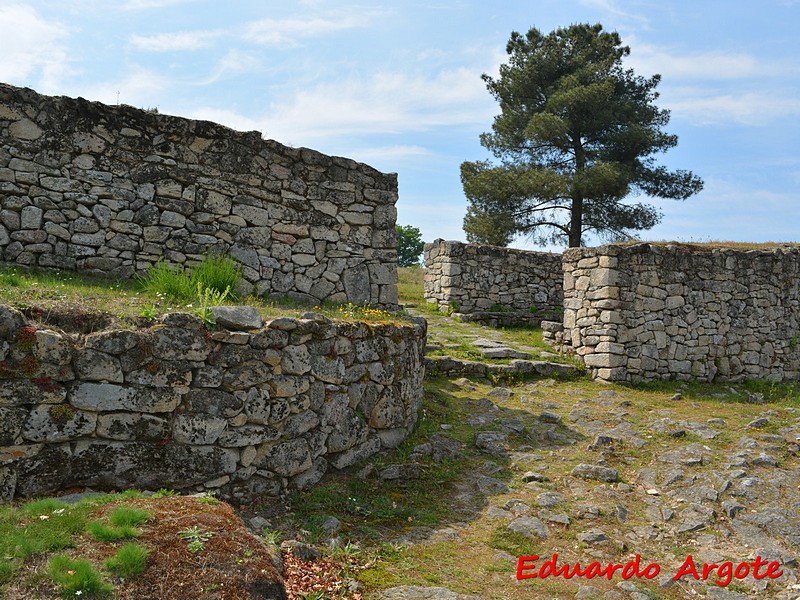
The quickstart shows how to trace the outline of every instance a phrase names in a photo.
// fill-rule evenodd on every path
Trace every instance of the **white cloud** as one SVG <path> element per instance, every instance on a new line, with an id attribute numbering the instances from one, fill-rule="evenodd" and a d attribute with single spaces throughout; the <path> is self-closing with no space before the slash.
<path id="1" fill-rule="evenodd" d="M 634 40 L 631 45 L 631 55 L 625 59 L 625 64 L 633 69 L 637 74 L 647 77 L 656 73 L 661 74 L 665 80 L 695 79 L 710 80 L 732 80 L 785 74 L 787 68 L 797 72 L 797 66 L 766 63 L 751 55 L 743 53 L 730 53 L 719 51 L 702 52 L 683 54 L 676 53 L 668 49 L 646 44 L 638 43 Z"/>
<path id="2" fill-rule="evenodd" d="M 297 90 L 292 97 L 272 105 L 267 120 L 269 135 L 307 139 L 354 134 L 399 134 L 430 129 L 439 126 L 489 122 L 493 111 L 493 104 L 477 72 L 462 68 L 441 72 L 432 77 L 399 73 L 379 73 L 366 80 L 356 79 L 325 83 L 305 89 Z"/>
<path id="3" fill-rule="evenodd" d="M 209 85 L 225 78 L 241 74 L 255 71 L 263 67 L 262 61 L 259 56 L 245 52 L 239 49 L 233 48 L 217 61 L 213 68 L 209 77 L 197 83 L 199 85 Z"/>
<path id="4" fill-rule="evenodd" d="M 344 152 L 347 156 L 352 158 L 357 161 L 369 164 L 379 169 L 385 168 L 381 165 L 387 165 L 389 169 L 396 169 L 398 164 L 430 159 L 432 152 L 423 146 L 415 145 L 392 145 L 363 148 L 357 148 Z"/>
<path id="5" fill-rule="evenodd" d="M 121 7 L 125 10 L 136 10 L 157 9 L 185 3 L 195 2 L 197 0 L 129 0 Z"/>
<path id="6" fill-rule="evenodd" d="M 629 20 L 635 22 L 637 29 L 644 30 L 650 30 L 650 25 L 649 20 L 643 16 L 632 13 L 621 8 L 615 0 L 580 0 L 579 2 L 581 5 L 603 11 L 617 17 Z"/>
<path id="7" fill-rule="evenodd" d="M 362 10 L 364 11 L 334 14 L 324 17 L 291 18 L 281 19 L 265 19 L 252 22 L 245 27 L 244 38 L 255 43 L 266 45 L 297 45 L 299 39 L 313 37 L 332 32 L 364 27 L 368 25 L 374 17 L 381 13 L 374 11 Z"/>
<path id="8" fill-rule="evenodd" d="M 69 61 L 65 43 L 69 33 L 65 25 L 44 20 L 32 7 L 21 4 L 8 4 L 0 7 L 0 37 L 3 57 L 0 63 L 0 80 L 12 83 L 18 82 L 22 83 L 38 76 L 37 88 L 45 92 L 58 90 L 60 79 L 69 73 Z"/>
<path id="9" fill-rule="evenodd" d="M 213 39 L 221 35 L 221 32 L 207 31 L 194 31 L 192 32 L 181 32 L 157 34 L 146 36 L 134 34 L 130 38 L 130 43 L 142 50 L 156 52 L 183 51 L 188 51 L 197 50 L 209 46 Z"/>
<path id="10" fill-rule="evenodd" d="M 784 96 L 780 93 L 766 91 L 734 93 L 716 93 L 712 90 L 696 88 L 674 88 L 665 92 L 659 105 L 669 108 L 674 117 L 683 117 L 698 125 L 718 125 L 733 124 L 749 126 L 760 126 L 779 121 L 800 116 L 800 98 Z"/>
<path id="11" fill-rule="evenodd" d="M 726 241 L 779 242 L 797 240 L 796 224 L 800 218 L 800 207 L 791 192 L 777 192 L 765 189 L 750 188 L 739 181 L 729 181 L 716 178 L 706 178 L 704 190 L 696 197 L 684 202 L 663 204 L 664 220 L 652 230 L 642 234 L 643 239 L 667 239 L 681 241 Z"/>
<path id="12" fill-rule="evenodd" d="M 463 68 L 455 70 L 443 71 L 431 77 L 398 73 L 378 73 L 367 79 L 352 79 L 309 86 L 286 93 L 284 98 L 271 103 L 258 118 L 245 117 L 229 110 L 202 108 L 194 111 L 191 117 L 213 120 L 241 130 L 260 130 L 266 136 L 285 144 L 316 147 L 324 140 L 339 140 L 346 136 L 400 134 L 430 130 L 442 126 L 454 126 L 489 123 L 497 107 L 485 90 L 478 71 Z"/>
<path id="13" fill-rule="evenodd" d="M 126 104 L 140 108 L 158 108 L 164 96 L 164 92 L 174 83 L 170 78 L 140 67 L 134 67 L 129 73 L 121 75 L 118 79 L 109 81 L 101 82 L 88 86 L 83 86 L 78 90 L 64 92 L 72 96 L 81 96 L 94 101 L 98 101 L 111 105 Z"/>

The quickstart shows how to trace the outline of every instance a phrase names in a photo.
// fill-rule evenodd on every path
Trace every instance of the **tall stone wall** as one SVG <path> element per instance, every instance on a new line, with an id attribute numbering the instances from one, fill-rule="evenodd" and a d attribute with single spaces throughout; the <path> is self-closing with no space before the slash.
<path id="1" fill-rule="evenodd" d="M 309 149 L 293 149 L 263 138 L 258 132 L 240 133 L 217 124 L 151 113 L 128 106 L 109 106 L 80 99 L 42 96 L 31 90 L 0 84 L 0 261 L 27 266 L 83 271 L 128 278 L 162 259 L 178 264 L 195 265 L 207 251 L 229 255 L 243 265 L 246 283 L 240 291 L 279 296 L 286 295 L 316 303 L 326 300 L 393 307 L 397 304 L 396 230 L 397 177 L 347 159 L 326 156 Z"/>
<path id="2" fill-rule="evenodd" d="M 424 248 L 425 269 L 424 291 L 427 302 L 438 306 L 439 310 L 456 312 L 469 320 L 482 320 L 495 324 L 536 323 L 560 311 L 563 301 L 562 281 L 563 277 L 561 255 L 463 243 L 454 241 L 436 240 Z"/>
<path id="3" fill-rule="evenodd" d="M 628 246 L 571 249 L 564 253 L 564 307 L 562 341 L 581 357 L 597 378 L 610 381 L 636 381 L 656 379 L 727 381 L 761 378 L 774 381 L 797 380 L 800 375 L 800 251 L 796 248 L 755 251 L 641 244 Z"/>
<path id="4" fill-rule="evenodd" d="M 0 304 L 0 500 L 41 495 L 76 486 L 155 489 L 212 490 L 225 498 L 242 501 L 280 493 L 288 487 L 303 488 L 319 480 L 330 465 L 341 469 L 384 448 L 397 446 L 414 426 L 422 399 L 423 357 L 426 330 L 424 319 L 407 325 L 332 322 L 318 315 L 305 319 L 279 318 L 261 324 L 260 318 L 227 319 L 228 329 L 208 332 L 197 317 L 173 313 L 151 329 L 105 331 L 79 337 L 27 324 L 21 313 Z"/>

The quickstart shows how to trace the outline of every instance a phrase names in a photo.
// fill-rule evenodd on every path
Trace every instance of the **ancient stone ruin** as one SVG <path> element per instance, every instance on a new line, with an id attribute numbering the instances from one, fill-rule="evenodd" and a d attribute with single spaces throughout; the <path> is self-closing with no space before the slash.
<path id="1" fill-rule="evenodd" d="M 528 324 L 537 325 L 544 319 L 551 319 L 560 314 L 563 303 L 561 255 L 462 243 L 453 241 L 436 240 L 425 246 L 424 255 L 426 271 L 424 283 L 427 302 L 436 304 L 440 310 L 455 313 L 463 320 L 481 322 L 491 326 Z"/>
<path id="2" fill-rule="evenodd" d="M 633 382 L 656 379 L 711 381 L 740 381 L 746 379 L 797 380 L 800 374 L 800 249 L 793 247 L 749 251 L 703 246 L 637 244 L 568 249 L 562 256 L 438 241 L 426 247 L 426 300 L 444 310 L 456 304 L 460 313 L 480 312 L 493 302 L 523 308 L 528 301 L 563 298 L 563 317 L 542 323 L 546 341 L 563 351 L 578 355 L 595 378 L 606 381 Z M 522 319 L 501 324 L 526 322 Z"/>
<path id="3" fill-rule="evenodd" d="M 109 106 L 80 99 L 42 96 L 31 90 L 0 84 L 0 261 L 31 267 L 55 268 L 127 278 L 161 260 L 188 266 L 198 263 L 206 252 L 229 255 L 243 266 L 244 284 L 241 292 L 303 300 L 314 304 L 326 301 L 379 305 L 391 309 L 397 306 L 396 230 L 397 175 L 384 173 L 346 158 L 330 157 L 305 148 L 295 149 L 262 138 L 259 132 L 240 133 L 213 123 L 157 114 L 127 106 Z"/>
<path id="4" fill-rule="evenodd" d="M 800 249 L 796 248 L 746 251 L 696 246 L 638 244 L 640 245 L 571 249 L 564 253 L 564 283 L 565 305 L 562 332 L 555 337 L 580 356 L 595 377 L 609 381 L 639 381 L 655 379 L 710 381 L 739 381 L 752 378 L 779 381 L 797 380 L 800 376 Z"/>
<path id="5" fill-rule="evenodd" d="M 0 500 L 42 495 L 74 486 L 212 491 L 224 498 L 242 501 L 281 494 L 288 488 L 304 488 L 318 481 L 330 466 L 342 469 L 383 449 L 397 446 L 414 427 L 422 399 L 423 357 L 426 333 L 424 320 L 403 325 L 332 322 L 319 314 L 300 319 L 282 317 L 263 323 L 253 308 L 244 319 L 220 307 L 219 329 L 209 333 L 199 319 L 187 314 L 170 314 L 154 327 L 140 330 L 108 330 L 81 337 L 31 326 L 18 311 L 0 305 Z"/>
<path id="6" fill-rule="evenodd" d="M 253 308 L 244 318 L 217 313 L 218 330 L 208 331 L 197 317 L 175 313 L 147 329 L 98 331 L 85 336 L 28 323 L 17 310 L 0 305 L 0 499 L 47 494 L 70 486 L 125 487 L 213 490 L 225 499 L 248 500 L 314 484 L 330 465 L 340 469 L 400 443 L 414 427 L 422 396 L 425 321 L 376 324 L 334 322 L 311 312 L 303 319 L 279 318 L 264 323 Z M 396 221 L 397 180 L 366 165 L 263 139 L 258 132 L 240 133 L 216 124 L 70 98 L 41 96 L 31 90 L 0 84 L 0 262 L 25 267 L 76 271 L 126 279 L 160 261 L 192 267 L 209 253 L 229 256 L 242 265 L 243 279 L 238 293 L 291 298 L 317 304 L 327 300 L 397 308 Z"/>

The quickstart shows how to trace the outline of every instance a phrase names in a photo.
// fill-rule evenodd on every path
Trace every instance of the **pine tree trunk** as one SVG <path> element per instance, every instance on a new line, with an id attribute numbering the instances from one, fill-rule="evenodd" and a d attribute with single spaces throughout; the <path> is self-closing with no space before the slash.
<path id="1" fill-rule="evenodd" d="M 583 198 L 577 197 L 572 199 L 572 206 L 570 223 L 568 244 L 570 248 L 575 247 L 580 247 L 582 239 L 582 227 L 583 205 Z"/>

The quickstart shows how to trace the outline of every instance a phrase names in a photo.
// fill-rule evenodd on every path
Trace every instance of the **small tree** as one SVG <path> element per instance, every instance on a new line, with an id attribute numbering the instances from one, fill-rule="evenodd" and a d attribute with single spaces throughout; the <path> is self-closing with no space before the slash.
<path id="1" fill-rule="evenodd" d="M 400 267 L 408 267 L 418 265 L 420 260 L 420 256 L 424 248 L 424 244 L 421 233 L 418 228 L 409 225 L 403 226 L 396 224 L 398 265 Z"/>
<path id="2" fill-rule="evenodd" d="M 509 62 L 501 66 L 498 79 L 483 74 L 488 89 L 500 104 L 501 112 L 494 120 L 491 133 L 483 133 L 480 143 L 500 160 L 499 166 L 486 161 L 464 162 L 461 167 L 462 184 L 470 204 L 464 223 L 465 232 L 477 240 L 510 240 L 516 234 L 527 235 L 540 242 L 567 242 L 570 247 L 580 246 L 587 231 L 611 239 L 629 236 L 630 231 L 652 228 L 662 216 L 651 204 L 622 202 L 635 192 L 667 199 L 685 199 L 701 190 L 704 182 L 689 171 L 671 171 L 656 165 L 653 156 L 677 145 L 677 136 L 665 134 L 661 128 L 669 123 L 669 112 L 653 106 L 660 75 L 643 78 L 622 67 L 622 60 L 631 50 L 622 46 L 618 33 L 604 32 L 601 25 L 578 24 L 544 35 L 533 27 L 525 36 L 513 31 L 507 46 Z"/>

